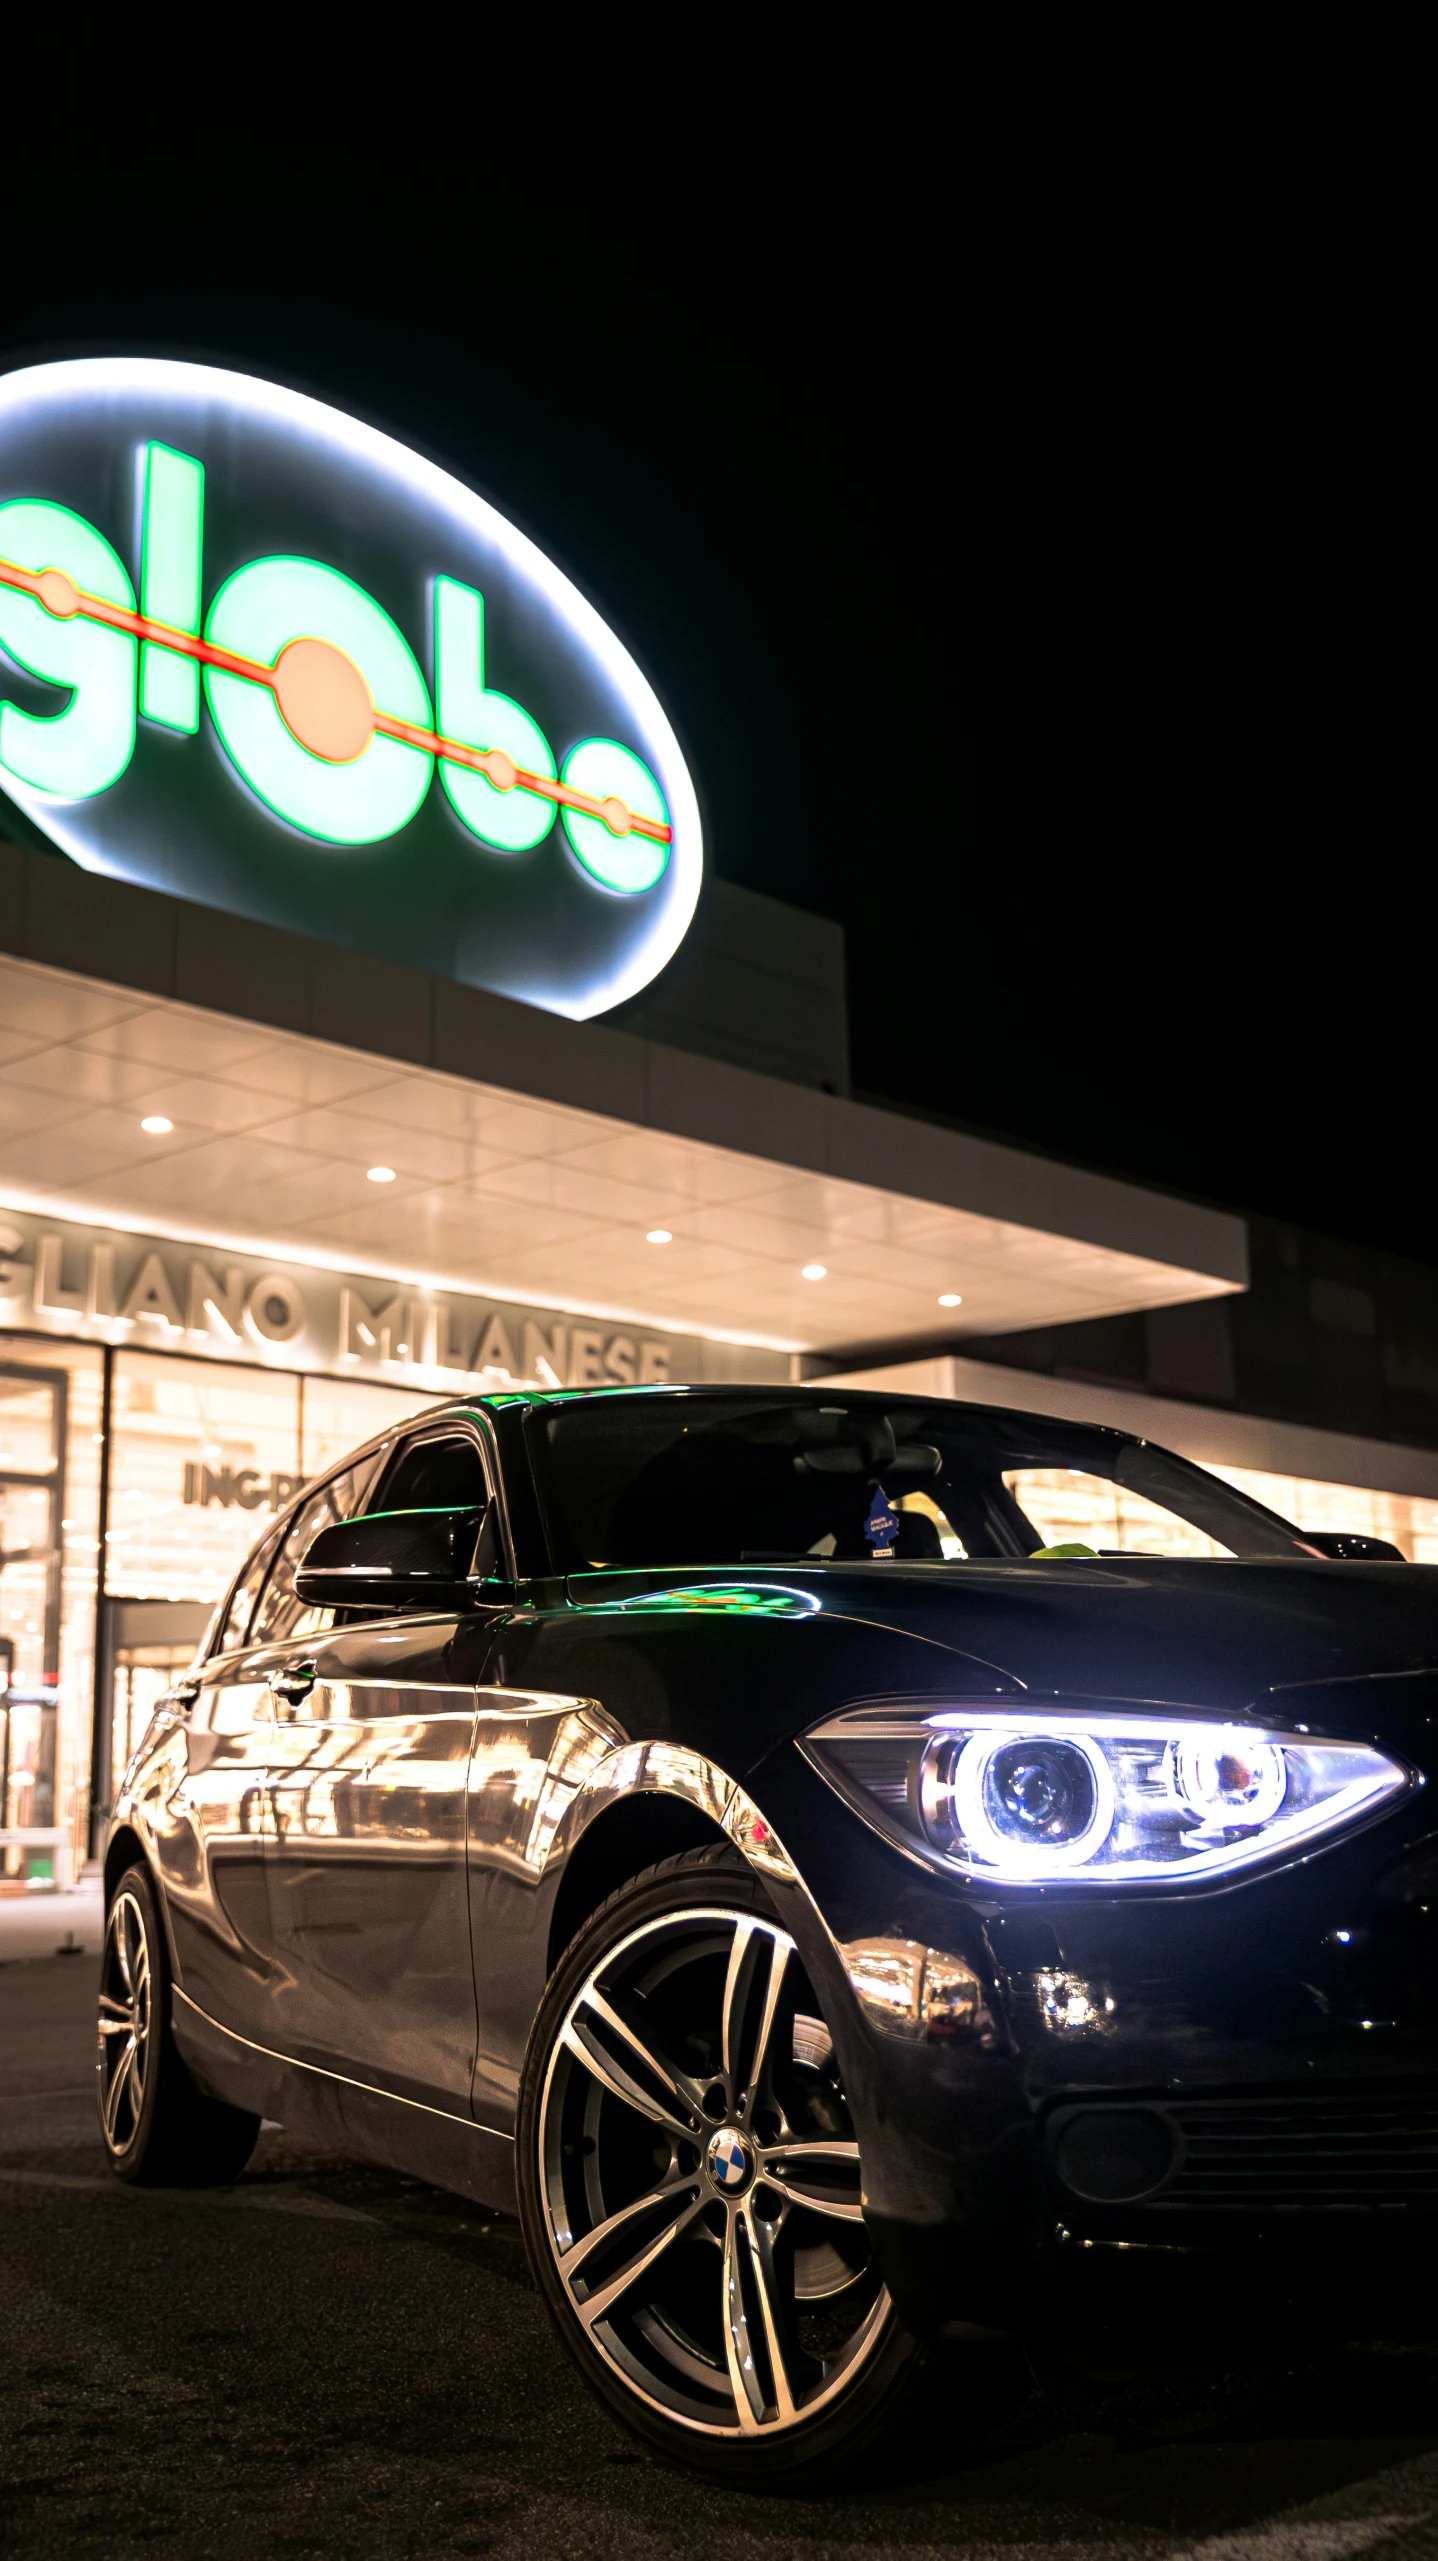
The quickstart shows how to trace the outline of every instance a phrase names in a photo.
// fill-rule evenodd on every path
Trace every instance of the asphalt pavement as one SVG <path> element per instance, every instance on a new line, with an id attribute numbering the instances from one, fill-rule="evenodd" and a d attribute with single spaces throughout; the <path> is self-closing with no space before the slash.
<path id="1" fill-rule="evenodd" d="M 84 1954 L 0 1965 L 0 2549 L 9 2561 L 64 2555 L 263 2561 L 430 2561 L 430 2556 L 622 2556 L 622 2561 L 902 2561 L 1341 2561 L 1438 2555 L 1438 2350 L 1370 2346 L 1300 2361 L 1117 2385 L 1052 2381 L 1028 2391 L 1000 2424 L 985 2418 L 972 2351 L 949 2351 L 916 2424 L 913 2460 L 887 2480 L 825 2501 L 721 2494 L 652 2460 L 591 2400 L 547 2328 L 514 2226 L 422 2184 L 331 2157 L 270 2129 L 241 2182 L 221 2193 L 127 2191 L 107 2174 L 94 2126 L 90 2078 L 94 1958 Z"/>

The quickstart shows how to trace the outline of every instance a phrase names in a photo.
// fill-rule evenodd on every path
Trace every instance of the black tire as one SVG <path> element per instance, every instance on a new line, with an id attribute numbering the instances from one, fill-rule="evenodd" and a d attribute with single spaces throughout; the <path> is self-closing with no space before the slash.
<path id="1" fill-rule="evenodd" d="M 924 2355 L 890 2303 L 862 2221 L 858 2154 L 828 2031 L 802 1964 L 760 1882 L 735 1854 L 720 1846 L 671 1857 L 615 1892 L 583 1928 L 554 1972 L 535 2021 L 521 2091 L 516 2158 L 520 2215 L 533 2273 L 561 2336 L 589 2383 L 636 2434 L 669 2459 L 739 2486 L 817 2490 L 871 2462 L 896 2425 L 919 2379 Z"/>
<path id="2" fill-rule="evenodd" d="M 139 2185 L 202 2186 L 225 2184 L 236 2178 L 253 2150 L 261 2119 L 199 2091 L 175 2046 L 171 2026 L 171 1974 L 155 1889 L 146 1868 L 136 1863 L 120 1877 L 110 1901 L 102 1960 L 97 2033 L 96 2082 L 101 2131 L 110 2165 L 120 2178 Z"/>

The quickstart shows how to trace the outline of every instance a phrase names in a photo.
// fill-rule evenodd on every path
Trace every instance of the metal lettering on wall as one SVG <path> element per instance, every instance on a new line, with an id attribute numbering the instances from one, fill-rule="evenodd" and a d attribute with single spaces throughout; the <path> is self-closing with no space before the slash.
<path id="1" fill-rule="evenodd" d="M 266 1475 L 252 1468 L 213 1467 L 194 1461 L 183 1464 L 182 1503 L 206 1507 L 213 1503 L 227 1509 L 236 1505 L 242 1510 L 281 1510 L 305 1480 L 299 1475 L 275 1470 Z"/>
<path id="2" fill-rule="evenodd" d="M 703 866 L 697 798 L 676 738 L 650 683 L 586 597 L 494 507 L 422 456 L 316 400 L 247 376 L 190 363 L 117 356 L 30 366 L 0 378 L 0 789 L 81 866 L 431 970 L 581 1019 L 640 990 L 672 956 L 693 915 Z"/>
<path id="3" fill-rule="evenodd" d="M 469 1384 L 558 1387 L 788 1376 L 787 1356 L 534 1307 L 304 1266 L 270 1265 L 253 1257 L 7 1210 L 0 1212 L 0 1326 L 292 1369 L 365 1377 L 441 1391 Z"/>

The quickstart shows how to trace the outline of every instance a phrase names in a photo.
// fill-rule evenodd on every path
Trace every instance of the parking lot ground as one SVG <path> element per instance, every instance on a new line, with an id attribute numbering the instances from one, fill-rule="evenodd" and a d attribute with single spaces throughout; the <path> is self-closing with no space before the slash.
<path id="1" fill-rule="evenodd" d="M 622 2561 L 869 2561 L 973 2555 L 973 2561 L 1386 2561 L 1438 2553 L 1438 2350 L 1367 2347 L 1314 2359 L 1126 2385 L 1058 2384 L 1032 2390 L 998 2431 L 979 2424 L 969 2352 L 953 2352 L 932 2380 L 910 2464 L 888 2479 L 824 2501 L 726 2495 L 664 2467 L 633 2445 L 581 2386 L 546 2325 L 514 2226 L 421 2184 L 335 2158 L 268 2130 L 243 2180 L 226 2192 L 133 2192 L 108 2176 L 94 2129 L 89 2082 L 93 1962 L 89 1957 L 0 1966 L 0 2550 L 7 2556 L 176 2556 L 176 2561 L 429 2560 L 429 2556 L 622 2556 Z"/>

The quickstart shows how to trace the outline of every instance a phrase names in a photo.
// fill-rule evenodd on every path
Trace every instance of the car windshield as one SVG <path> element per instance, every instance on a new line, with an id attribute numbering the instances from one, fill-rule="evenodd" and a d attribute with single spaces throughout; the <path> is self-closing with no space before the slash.
<path id="1" fill-rule="evenodd" d="M 936 1565 L 1042 1555 L 1141 1554 L 1185 1558 L 1310 1554 L 1296 1528 L 1187 1460 L 1118 1431 L 1000 1410 L 861 1394 L 677 1390 L 558 1398 L 536 1409 L 529 1422 L 556 1564 L 566 1571 L 889 1557 Z"/>

